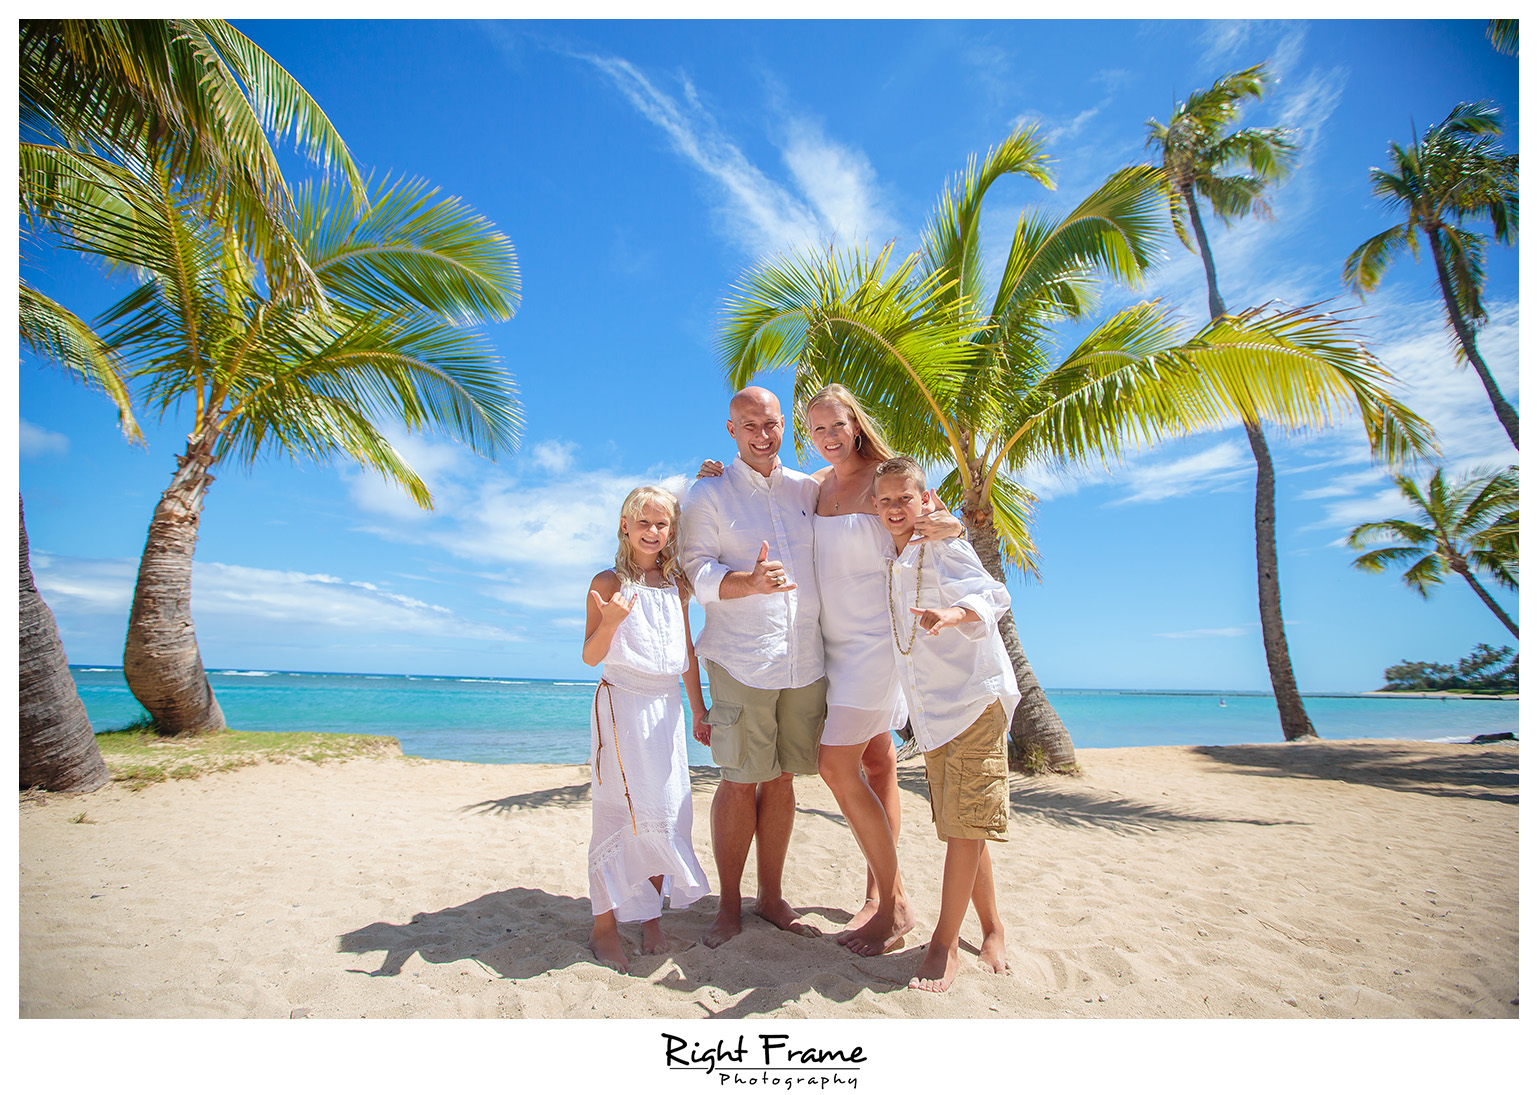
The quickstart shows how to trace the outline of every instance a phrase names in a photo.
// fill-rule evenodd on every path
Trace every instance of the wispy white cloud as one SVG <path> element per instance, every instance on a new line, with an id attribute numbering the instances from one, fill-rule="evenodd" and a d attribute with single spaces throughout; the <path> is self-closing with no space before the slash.
<path id="1" fill-rule="evenodd" d="M 518 642 L 519 636 L 499 627 L 463 618 L 448 608 L 389 591 L 367 581 L 350 581 L 333 575 L 264 569 L 211 562 L 193 562 L 193 614 L 200 625 L 236 624 L 242 628 L 279 624 L 284 632 L 326 630 L 363 634 L 378 632 Z M 39 553 L 32 562 L 39 591 L 58 614 L 127 616 L 138 564 L 132 559 L 85 559 Z"/>
<path id="2" fill-rule="evenodd" d="M 670 93 L 628 61 L 619 57 L 577 54 L 607 76 L 640 114 L 664 132 L 675 151 L 710 181 L 718 196 L 717 214 L 724 233 L 733 244 L 754 257 L 785 250 L 803 250 L 834 242 L 867 242 L 893 234 L 893 221 L 883 210 L 874 171 L 863 153 L 826 138 L 817 122 L 804 118 L 788 119 L 782 155 L 799 194 L 768 177 L 721 128 L 688 79 L 680 76 L 676 92 Z"/>
<path id="3" fill-rule="evenodd" d="M 1242 637 L 1251 634 L 1254 629 L 1254 624 L 1245 626 L 1195 629 L 1183 631 L 1155 633 L 1155 637 L 1173 639 L 1229 638 Z"/>
<path id="4" fill-rule="evenodd" d="M 564 473 L 570 468 L 577 445 L 573 442 L 566 442 L 547 440 L 533 446 L 531 454 L 536 465 L 556 474 Z"/>
<path id="5" fill-rule="evenodd" d="M 1119 469 L 1113 476 L 1114 482 L 1126 484 L 1127 493 L 1111 502 L 1116 505 L 1154 502 L 1187 495 L 1234 488 L 1253 476 L 1254 461 L 1251 453 L 1235 441 L 1223 441 L 1201 451 L 1169 461 L 1147 461 Z"/>
<path id="6" fill-rule="evenodd" d="M 34 458 L 57 455 L 66 455 L 70 447 L 69 439 L 66 435 L 48 430 L 21 418 L 18 423 L 18 439 L 20 455 L 25 458 Z"/>

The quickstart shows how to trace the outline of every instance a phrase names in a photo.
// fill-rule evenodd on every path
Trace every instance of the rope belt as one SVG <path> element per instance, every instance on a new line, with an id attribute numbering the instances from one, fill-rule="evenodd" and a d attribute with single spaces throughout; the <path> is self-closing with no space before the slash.
<path id="1" fill-rule="evenodd" d="M 598 739 L 598 743 L 594 761 L 594 774 L 596 782 L 601 785 L 601 756 L 603 744 L 599 715 L 598 696 L 605 688 L 609 689 L 608 700 L 616 758 L 619 764 L 624 792 L 632 821 L 633 832 L 638 833 L 636 819 L 625 773 L 617 735 L 617 722 L 614 712 L 612 693 L 614 686 L 606 679 L 601 679 L 594 695 L 594 723 Z"/>

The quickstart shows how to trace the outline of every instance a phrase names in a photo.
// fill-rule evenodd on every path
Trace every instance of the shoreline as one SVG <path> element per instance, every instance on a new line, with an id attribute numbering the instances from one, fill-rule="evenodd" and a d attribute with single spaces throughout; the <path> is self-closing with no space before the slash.
<path id="1" fill-rule="evenodd" d="M 1367 741 L 1081 749 L 1082 778 L 1010 776 L 1011 840 L 991 848 L 1013 972 L 999 977 L 977 967 L 975 918 L 962 927 L 962 971 L 947 995 L 905 988 L 936 916 L 943 850 L 930 825 L 921 765 L 899 767 L 903 830 L 898 852 L 920 925 L 893 954 L 859 959 L 827 937 L 803 940 L 746 916 L 742 935 L 714 951 L 697 943 L 718 905 L 714 894 L 662 919 L 674 950 L 632 960 L 632 977 L 598 966 L 587 951 L 586 847 L 590 828 L 586 765 L 439 762 L 394 755 L 340 761 L 268 763 L 130 790 L 118 784 L 84 795 L 21 796 L 19 813 L 21 1017 L 260 1017 L 785 1018 L 1496 1017 L 1517 1015 L 1517 746 Z M 836 931 L 859 904 L 865 868 L 834 801 L 819 779 L 801 777 L 785 894 L 825 934 Z M 691 769 L 695 848 L 717 886 L 708 828 L 715 770 Z"/>

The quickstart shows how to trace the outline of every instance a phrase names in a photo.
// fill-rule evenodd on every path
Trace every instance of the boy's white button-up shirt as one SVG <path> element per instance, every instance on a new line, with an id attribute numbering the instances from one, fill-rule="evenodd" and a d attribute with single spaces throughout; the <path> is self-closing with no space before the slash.
<path id="1" fill-rule="evenodd" d="M 680 539 L 681 563 L 705 612 L 705 625 L 694 647 L 699 658 L 715 661 L 743 685 L 766 689 L 793 688 L 811 684 L 824 675 L 822 640 L 819 625 L 819 604 L 813 557 L 813 525 L 818 489 L 812 477 L 777 464 L 768 477 L 758 474 L 739 455 L 719 476 L 697 479 L 683 500 Z M 788 578 L 798 588 L 786 592 L 722 599 L 718 590 L 728 572 L 752 572 L 764 542 L 769 544 L 769 558 L 781 560 Z"/>
<path id="2" fill-rule="evenodd" d="M 916 740 L 925 753 L 943 746 L 964 732 L 996 698 L 1003 704 L 1007 723 L 1021 697 L 996 621 L 1011 607 L 1007 589 L 987 573 L 970 544 L 960 538 L 936 543 L 910 543 L 899 555 L 889 541 L 885 550 L 892 577 L 888 611 L 894 618 L 893 648 Z M 913 626 L 920 618 L 909 610 L 914 606 L 936 610 L 958 606 L 975 612 L 980 620 L 949 627 L 932 636 Z M 918 557 L 923 550 L 921 583 Z M 911 633 L 913 646 L 904 654 Z"/>

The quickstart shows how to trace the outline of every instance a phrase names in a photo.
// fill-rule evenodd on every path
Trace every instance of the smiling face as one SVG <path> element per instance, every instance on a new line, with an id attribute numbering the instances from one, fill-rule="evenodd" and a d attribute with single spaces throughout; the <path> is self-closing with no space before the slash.
<path id="1" fill-rule="evenodd" d="M 922 484 L 903 474 L 891 474 L 876 477 L 873 489 L 877 515 L 886 529 L 892 536 L 899 551 L 906 546 L 913 533 L 916 520 L 922 514 L 925 490 Z"/>
<path id="2" fill-rule="evenodd" d="M 739 454 L 748 465 L 766 477 L 774 468 L 783 439 L 784 420 L 777 397 L 763 388 L 746 388 L 732 399 L 729 410 L 728 433 L 737 443 Z"/>
<path id="3" fill-rule="evenodd" d="M 829 400 L 812 406 L 806 413 L 806 423 L 808 436 L 819 453 L 829 464 L 837 466 L 857 454 L 857 444 L 860 434 L 859 427 L 849 410 L 837 401 Z"/>
<path id="4" fill-rule="evenodd" d="M 621 516 L 620 533 L 629 542 L 635 561 L 644 568 L 652 565 L 656 557 L 669 543 L 674 531 L 672 517 L 668 510 L 655 502 L 647 501 L 636 517 Z"/>

